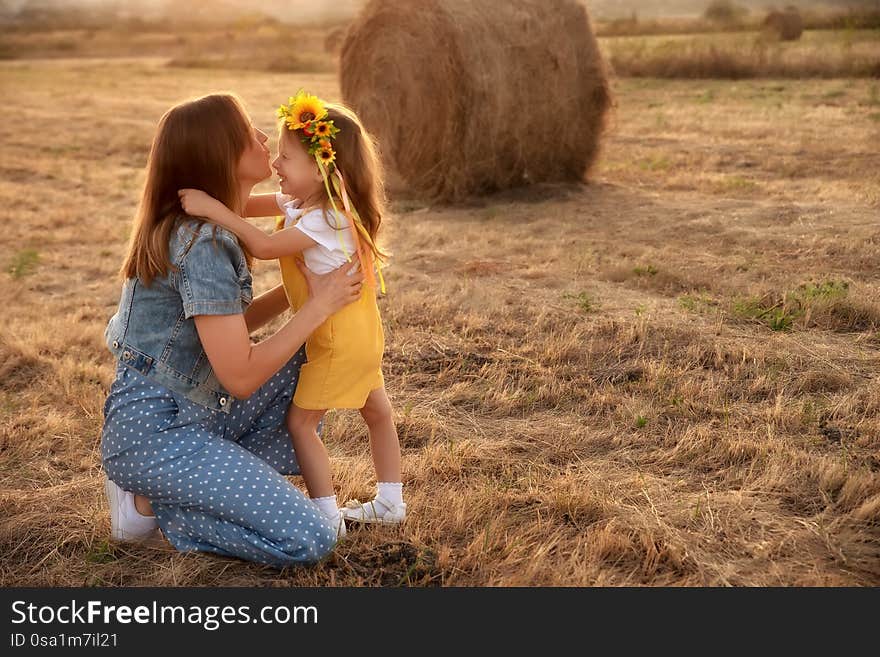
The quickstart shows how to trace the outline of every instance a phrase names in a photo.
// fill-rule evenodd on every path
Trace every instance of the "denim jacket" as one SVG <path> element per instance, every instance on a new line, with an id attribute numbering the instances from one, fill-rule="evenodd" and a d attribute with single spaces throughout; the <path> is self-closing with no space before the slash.
<path id="1" fill-rule="evenodd" d="M 110 318 L 104 333 L 105 343 L 118 360 L 152 380 L 208 408 L 229 413 L 234 399 L 220 384 L 206 356 L 197 332 L 193 316 L 208 314 L 242 314 L 253 299 L 252 278 L 242 250 L 235 235 L 221 227 L 208 223 L 199 224 L 191 217 L 177 217 L 169 241 L 169 260 L 180 269 L 154 279 L 149 288 L 138 278 L 127 278 L 123 284 L 117 312 Z"/>

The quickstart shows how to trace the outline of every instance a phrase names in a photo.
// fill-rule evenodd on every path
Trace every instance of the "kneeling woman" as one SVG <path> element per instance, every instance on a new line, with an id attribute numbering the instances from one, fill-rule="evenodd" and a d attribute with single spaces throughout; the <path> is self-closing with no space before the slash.
<path id="1" fill-rule="evenodd" d="M 119 306 L 105 329 L 105 342 L 116 358 L 115 378 L 105 403 L 101 449 L 114 539 L 143 540 L 156 534 L 157 527 L 178 551 L 201 550 L 278 566 L 317 561 L 334 548 L 337 531 L 299 489 L 282 475 L 300 473 L 285 419 L 305 355 L 303 345 L 309 334 L 340 308 L 359 298 L 363 274 L 350 274 L 350 265 L 317 277 L 304 267 L 311 295 L 306 305 L 270 337 L 254 345 L 248 335 L 289 308 L 281 284 L 253 300 L 250 258 L 232 233 L 181 212 L 177 189 L 202 188 L 242 215 L 253 185 L 271 175 L 266 135 L 254 127 L 234 95 L 215 94 L 175 106 L 162 117 L 152 146 L 144 190 L 121 275 L 124 280 Z"/>

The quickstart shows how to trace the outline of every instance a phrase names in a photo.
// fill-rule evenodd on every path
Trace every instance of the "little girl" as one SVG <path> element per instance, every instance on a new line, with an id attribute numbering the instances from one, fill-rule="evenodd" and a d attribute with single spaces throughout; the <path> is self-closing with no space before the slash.
<path id="1" fill-rule="evenodd" d="M 374 245 L 381 221 L 383 192 L 380 165 L 370 137 L 350 108 L 325 102 L 301 91 L 278 110 L 282 122 L 278 156 L 272 164 L 280 179 L 280 193 L 251 195 L 246 206 L 246 216 L 272 216 L 283 210 L 271 235 L 242 219 L 220 202 L 200 190 L 184 189 L 179 192 L 184 210 L 190 215 L 201 216 L 232 231 L 256 259 L 280 259 L 284 288 L 293 311 L 298 310 L 308 297 L 307 284 L 294 259 L 301 255 L 306 266 L 317 274 L 332 270 L 356 257 L 355 268 L 363 269 L 366 281 L 360 299 L 330 317 L 306 342 L 307 361 L 302 367 L 287 421 L 300 467 L 311 499 L 337 527 L 340 537 L 345 535 L 345 521 L 400 524 L 405 518 L 400 467 L 400 447 L 381 368 L 385 337 L 376 300 L 378 286 L 385 291 L 379 258 L 386 256 Z M 375 499 L 364 504 L 353 499 L 339 510 L 332 482 L 328 454 L 316 431 L 319 423 L 328 409 L 358 408 L 369 429 L 372 455 L 378 481 Z"/>

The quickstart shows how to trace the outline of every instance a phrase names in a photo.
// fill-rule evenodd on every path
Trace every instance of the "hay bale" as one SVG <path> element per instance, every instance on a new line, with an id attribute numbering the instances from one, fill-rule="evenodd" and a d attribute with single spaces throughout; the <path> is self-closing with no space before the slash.
<path id="1" fill-rule="evenodd" d="M 606 70 L 585 6 L 574 0 L 371 0 L 349 29 L 340 57 L 341 90 L 346 103 L 356 110 L 370 132 L 376 136 L 391 178 L 402 179 L 411 190 L 432 199 L 448 201 L 534 182 L 583 180 L 598 154 L 600 138 L 611 99 Z"/>
<path id="2" fill-rule="evenodd" d="M 347 30 L 347 26 L 340 26 L 330 31 L 326 36 L 324 42 L 324 50 L 326 53 L 335 55 L 339 50 L 344 39 Z"/>
<path id="3" fill-rule="evenodd" d="M 801 36 L 803 32 L 803 20 L 797 8 L 793 6 L 787 6 L 784 11 L 772 10 L 766 17 L 764 23 L 764 29 L 777 38 L 784 41 L 798 40 Z"/>

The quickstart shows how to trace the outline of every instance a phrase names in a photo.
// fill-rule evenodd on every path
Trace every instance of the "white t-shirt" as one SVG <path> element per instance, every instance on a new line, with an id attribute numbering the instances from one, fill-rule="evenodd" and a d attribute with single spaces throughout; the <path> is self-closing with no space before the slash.
<path id="1" fill-rule="evenodd" d="M 326 213 L 319 209 L 310 210 L 304 214 L 300 207 L 301 201 L 278 191 L 276 195 L 276 202 L 284 214 L 284 229 L 293 226 L 317 242 L 316 246 L 304 250 L 303 255 L 306 266 L 315 273 L 320 274 L 329 272 L 348 262 L 348 258 L 340 245 L 340 238 L 353 262 L 359 267 L 359 262 L 356 254 L 354 241 L 351 234 L 351 228 L 346 217 L 340 213 L 330 210 Z"/>

